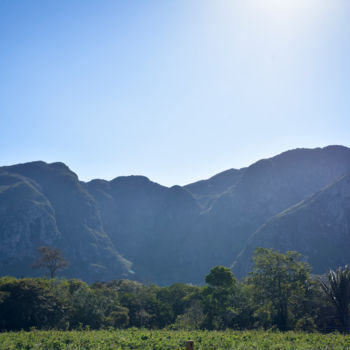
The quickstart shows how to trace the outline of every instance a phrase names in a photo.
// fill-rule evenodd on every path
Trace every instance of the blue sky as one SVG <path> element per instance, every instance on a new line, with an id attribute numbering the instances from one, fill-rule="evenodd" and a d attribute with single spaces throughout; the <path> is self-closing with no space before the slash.
<path id="1" fill-rule="evenodd" d="M 184 184 L 211 176 L 222 170 L 246 166 L 259 159 L 269 157 L 292 148 L 325 146 L 331 144 L 350 145 L 350 2 L 346 0 L 200 0 L 116 1 L 92 0 L 0 0 L 0 164 L 5 165 L 36 160 L 64 162 L 84 180 L 95 178 L 111 179 L 120 175 L 141 174 L 164 185 Z"/>

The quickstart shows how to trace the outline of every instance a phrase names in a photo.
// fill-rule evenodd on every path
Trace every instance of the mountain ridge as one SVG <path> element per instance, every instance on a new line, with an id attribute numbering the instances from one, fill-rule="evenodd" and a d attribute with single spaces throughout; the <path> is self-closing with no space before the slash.
<path id="1" fill-rule="evenodd" d="M 341 177 L 350 172 L 350 149 L 343 146 L 329 146 L 315 149 L 301 148 L 287 151 L 273 157 L 260 160 L 245 168 L 226 170 L 209 178 L 183 186 L 165 187 L 142 175 L 120 176 L 111 180 L 95 179 L 84 182 L 62 162 L 49 163 L 38 161 L 0 167 L 0 234 L 3 258 L 0 262 L 0 274 L 8 273 L 26 275 L 35 274 L 29 268 L 21 270 L 20 266 L 34 259 L 38 245 L 56 245 L 71 262 L 71 267 L 62 274 L 72 277 L 78 277 L 90 281 L 98 279 L 112 279 L 125 277 L 165 284 L 180 282 L 202 283 L 204 276 L 214 264 L 230 266 L 250 241 L 253 234 L 272 219 L 302 201 L 334 183 Z M 16 259 L 16 241 L 19 246 Z M 5 185 L 12 181 L 18 185 Z"/>

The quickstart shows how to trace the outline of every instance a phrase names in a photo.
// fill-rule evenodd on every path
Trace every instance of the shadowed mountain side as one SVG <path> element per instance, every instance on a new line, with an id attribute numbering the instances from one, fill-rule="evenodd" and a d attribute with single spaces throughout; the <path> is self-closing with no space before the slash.
<path id="1" fill-rule="evenodd" d="M 21 274 L 24 275 L 29 272 L 33 273 L 30 266 L 37 254 L 36 249 L 42 245 L 56 245 L 60 242 L 62 238 L 56 224 L 55 216 L 55 212 L 48 200 L 42 195 L 31 181 L 22 176 L 10 173 L 0 170 L 0 274 L 18 274 L 18 267 L 21 266 Z"/>
<path id="2" fill-rule="evenodd" d="M 217 199 L 210 210 L 203 214 L 191 233 L 188 244 L 196 248 L 196 266 L 203 271 L 208 271 L 211 266 L 220 265 L 230 266 L 249 238 L 259 227 L 275 215 L 311 195 L 350 171 L 350 149 L 340 146 L 331 146 L 321 149 L 298 149 L 286 152 L 272 158 L 259 161 L 246 169 L 236 185 Z"/>
<path id="3" fill-rule="evenodd" d="M 346 175 L 332 185 L 328 186 L 316 194 L 276 216 L 256 231 L 233 265 L 233 269 L 236 275 L 241 277 L 247 274 L 252 265 L 251 257 L 256 247 L 270 248 L 283 252 L 295 250 L 301 253 L 306 261 L 313 267 L 313 272 L 317 274 L 325 273 L 330 268 L 347 265 L 350 261 L 349 255 L 350 239 L 350 175 Z"/>
<path id="4" fill-rule="evenodd" d="M 99 208 L 103 225 L 114 243 L 120 248 L 124 255 L 133 260 L 142 252 L 143 246 L 149 238 L 149 234 L 154 230 L 154 217 L 160 212 L 167 194 L 168 188 L 152 182 L 148 178 L 141 176 L 128 176 L 126 177 L 119 177 L 109 182 L 102 180 L 93 180 L 84 185 L 94 198 Z"/>
<path id="5" fill-rule="evenodd" d="M 133 269 L 136 273 L 135 277 L 144 281 L 155 281 L 159 284 L 167 284 L 175 280 L 182 281 L 183 273 L 181 262 L 183 251 L 183 245 L 189 229 L 200 213 L 200 209 L 196 201 L 188 191 L 178 186 L 168 188 L 155 183 L 142 176 L 118 177 L 110 182 L 99 180 L 94 180 L 86 184 L 86 187 L 95 198 L 99 206 L 104 227 L 114 244 L 119 247 L 125 257 L 133 262 Z"/>
<path id="6" fill-rule="evenodd" d="M 177 186 L 169 188 L 157 184 L 142 176 L 118 177 L 111 181 L 97 180 L 84 183 L 63 163 L 34 162 L 0 168 L 0 227 L 1 247 L 0 270 L 1 274 L 27 275 L 34 274 L 29 267 L 39 245 L 52 245 L 60 249 L 72 265 L 62 273 L 68 277 L 80 277 L 87 281 L 115 279 L 125 276 L 162 285 L 177 282 L 203 283 L 204 277 L 214 265 L 230 266 L 253 233 L 262 225 L 278 214 L 301 201 L 350 172 L 350 149 L 340 146 L 330 146 L 325 148 L 292 150 L 272 158 L 259 161 L 247 168 L 240 170 L 231 169 L 207 180 L 183 187 Z"/>
<path id="7" fill-rule="evenodd" d="M 207 180 L 203 180 L 184 186 L 185 190 L 186 189 L 194 195 L 204 209 L 208 209 L 214 201 L 216 199 L 222 194 L 227 191 L 233 186 L 237 184 L 244 172 L 245 168 L 237 170 L 238 169 L 230 169 L 213 176 Z"/>
<path id="8" fill-rule="evenodd" d="M 18 174 L 32 183 L 36 191 L 50 209 L 53 225 L 47 227 L 46 235 L 51 236 L 59 232 L 60 239 L 52 243 L 59 248 L 70 262 L 70 268 L 63 274 L 70 276 L 79 277 L 89 281 L 111 278 L 122 275 L 123 265 L 116 250 L 101 224 L 100 215 L 94 200 L 88 192 L 84 190 L 77 177 L 67 166 L 62 163 L 47 164 L 43 162 L 34 162 L 1 168 L 9 173 Z M 38 242 L 27 240 L 27 249 L 32 257 L 36 250 Z M 23 210 L 13 211 L 13 223 L 17 223 Z M 27 197 L 20 198 L 15 193 L 13 199 L 19 203 L 28 202 Z M 25 233 L 22 229 L 17 227 L 16 232 L 20 241 Z M 41 227 L 46 224 L 37 219 L 36 226 Z M 12 236 L 14 232 L 7 232 L 5 236 Z M 28 223 L 35 219 L 30 217 Z M 26 215 L 31 215 L 29 210 Z"/>
<path id="9" fill-rule="evenodd" d="M 161 211 L 155 218 L 155 228 L 150 238 L 146 243 L 145 248 L 149 253 L 139 257 L 140 266 L 145 269 L 144 274 L 150 280 L 156 281 L 154 276 L 157 276 L 157 280 L 161 284 L 168 284 L 176 282 L 191 282 L 195 280 L 195 276 L 192 273 L 191 269 L 188 269 L 188 258 L 190 264 L 194 263 L 192 254 L 193 246 L 188 245 L 187 242 L 191 229 L 195 224 L 200 213 L 200 208 L 198 204 L 191 194 L 179 186 L 175 186 L 170 189 Z M 146 272 L 145 267 L 149 267 Z"/>

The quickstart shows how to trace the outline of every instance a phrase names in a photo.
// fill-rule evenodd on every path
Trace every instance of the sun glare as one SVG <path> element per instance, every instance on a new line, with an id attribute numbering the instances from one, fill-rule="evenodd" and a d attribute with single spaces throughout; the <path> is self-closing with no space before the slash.
<path id="1" fill-rule="evenodd" d="M 251 2 L 252 8 L 257 12 L 259 16 L 265 23 L 269 23 L 271 28 L 282 31 L 285 33 L 291 33 L 296 34 L 310 29 L 316 22 L 320 16 L 327 8 L 327 3 L 322 0 L 319 1 L 315 0 L 257 0 Z"/>
<path id="2" fill-rule="evenodd" d="M 299 6 L 300 6 L 300 1 L 296 0 L 261 0 L 260 2 L 266 6 L 266 7 L 270 7 L 272 10 L 281 11 L 285 11 L 290 10 Z"/>
<path id="3" fill-rule="evenodd" d="M 280 21 L 291 20 L 296 19 L 301 16 L 302 17 L 308 13 L 314 8 L 318 8 L 317 4 L 312 0 L 308 1 L 302 0 L 260 0 L 255 2 L 260 12 L 272 19 Z"/>
<path id="4" fill-rule="evenodd" d="M 294 0 L 261 0 L 257 2 L 260 11 L 264 12 L 271 17 L 277 17 L 280 19 L 292 18 L 296 16 L 301 15 L 309 8 L 312 1 Z"/>

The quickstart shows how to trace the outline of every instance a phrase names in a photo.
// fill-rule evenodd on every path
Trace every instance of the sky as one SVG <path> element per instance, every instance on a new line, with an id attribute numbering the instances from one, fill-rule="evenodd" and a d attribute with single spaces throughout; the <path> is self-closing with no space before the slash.
<path id="1" fill-rule="evenodd" d="M 332 144 L 341 144 L 350 147 L 350 0 L 188 0 L 0 0 L 0 166 L 37 160 L 65 162 L 84 182 L 94 178 L 112 179 L 122 175 L 144 175 L 163 185 L 183 185 L 206 178 L 229 168 L 240 168 L 290 149 L 321 147 Z"/>

